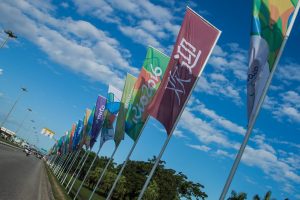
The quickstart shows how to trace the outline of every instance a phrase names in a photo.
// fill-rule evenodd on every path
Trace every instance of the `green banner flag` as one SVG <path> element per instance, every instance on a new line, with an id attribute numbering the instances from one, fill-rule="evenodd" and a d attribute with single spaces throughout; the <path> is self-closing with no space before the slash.
<path id="1" fill-rule="evenodd" d="M 124 139 L 125 126 L 125 122 L 126 116 L 130 102 L 131 97 L 133 92 L 135 81 L 136 83 L 137 78 L 130 74 L 127 74 L 123 91 L 123 94 L 121 100 L 120 109 L 118 115 L 116 124 L 115 135 L 114 139 L 116 146 Z"/>
<path id="2" fill-rule="evenodd" d="M 164 54 L 156 49 L 152 47 L 148 47 L 147 54 L 137 81 L 134 86 L 132 95 L 129 104 L 128 113 L 127 111 L 125 126 L 125 131 L 133 140 L 137 139 L 144 126 L 149 115 L 145 111 L 146 108 L 151 101 L 159 86 L 166 70 L 169 61 L 169 57 Z"/>

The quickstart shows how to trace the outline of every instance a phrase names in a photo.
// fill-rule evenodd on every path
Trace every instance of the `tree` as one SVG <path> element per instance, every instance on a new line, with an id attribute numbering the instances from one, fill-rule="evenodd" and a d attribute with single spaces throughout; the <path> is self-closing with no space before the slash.
<path id="1" fill-rule="evenodd" d="M 271 193 L 272 195 L 271 191 L 268 191 L 265 195 L 263 199 L 264 200 L 271 200 Z M 253 200 L 261 200 L 261 199 L 257 193 L 253 198 Z"/>
<path id="2" fill-rule="evenodd" d="M 237 193 L 237 192 L 233 190 L 231 193 L 231 196 L 226 200 L 246 200 L 247 198 L 247 194 L 243 192 Z"/>

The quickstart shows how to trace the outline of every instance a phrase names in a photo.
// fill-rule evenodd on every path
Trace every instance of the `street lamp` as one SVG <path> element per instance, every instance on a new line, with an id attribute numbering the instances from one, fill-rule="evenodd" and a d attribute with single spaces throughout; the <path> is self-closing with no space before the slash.
<path id="1" fill-rule="evenodd" d="M 32 112 L 32 109 L 28 108 L 27 110 L 28 112 L 23 119 L 20 125 L 16 131 L 15 132 L 16 135 L 21 129 L 21 128 L 23 125 L 28 116 L 29 116 L 30 112 Z"/>
<path id="2" fill-rule="evenodd" d="M 1 123 L 0 128 L 4 126 L 2 125 L 4 125 L 11 114 L 15 107 L 22 95 L 26 92 L 28 92 L 28 90 L 26 88 L 22 87 L 21 90 L 21 92 L 11 108 L 7 114 L 4 119 Z"/>
<path id="3" fill-rule="evenodd" d="M 1 45 L 0 49 L 3 48 L 3 47 L 6 43 L 8 40 L 8 39 L 13 38 L 11 39 L 15 39 L 18 37 L 10 30 L 6 30 L 4 31 L 7 35 L 7 36 Z"/>

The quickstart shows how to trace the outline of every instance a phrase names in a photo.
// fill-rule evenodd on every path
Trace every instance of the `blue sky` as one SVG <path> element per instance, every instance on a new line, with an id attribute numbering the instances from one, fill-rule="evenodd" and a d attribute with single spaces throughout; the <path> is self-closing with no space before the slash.
<path id="1" fill-rule="evenodd" d="M 0 53 L 0 120 L 2 120 L 20 92 L 20 87 L 27 87 L 29 92 L 23 95 L 14 112 L 5 126 L 15 131 L 26 114 L 26 108 L 32 108 L 32 112 L 25 122 L 23 130 L 19 132 L 20 136 L 41 147 L 48 149 L 53 145 L 53 141 L 39 133 L 44 126 L 52 129 L 57 133 L 56 138 L 62 136 L 66 130 L 70 129 L 72 124 L 83 117 L 85 108 L 93 106 L 98 94 L 106 95 L 108 83 L 122 88 L 127 71 L 137 76 L 146 54 L 146 46 L 151 45 L 170 55 L 187 5 L 203 16 L 222 31 L 222 35 L 184 112 L 172 139 L 163 157 L 169 167 L 185 173 L 191 180 L 199 182 L 205 186 L 205 191 L 212 200 L 218 199 L 244 134 L 246 125 L 246 77 L 250 37 L 251 1 L 196 1 L 180 2 L 173 0 L 156 1 L 145 0 L 137 1 L 129 0 L 95 1 L 75 0 L 71 1 L 5 0 L 0 3 L 0 29 L 12 29 L 19 38 L 15 41 L 10 40 Z M 247 192 L 250 198 L 257 194 L 263 195 L 270 189 L 273 193 L 273 197 L 280 199 L 287 197 L 291 199 L 300 199 L 300 125 L 300 63 L 299 52 L 300 30 L 298 17 L 285 49 L 253 133 L 230 189 Z M 151 118 L 131 159 L 145 160 L 158 153 L 166 137 L 166 133 L 158 122 Z M 133 143 L 127 136 L 116 154 L 116 162 L 122 162 Z M 114 145 L 111 141 L 105 144 L 100 154 L 110 156 Z M 1 32 L 1 41 L 6 36 Z"/>

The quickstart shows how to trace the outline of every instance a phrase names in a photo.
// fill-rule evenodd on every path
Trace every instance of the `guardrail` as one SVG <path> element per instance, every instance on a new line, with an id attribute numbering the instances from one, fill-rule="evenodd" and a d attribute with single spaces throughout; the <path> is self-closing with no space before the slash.
<path id="1" fill-rule="evenodd" d="M 20 150 L 24 150 L 20 147 L 18 147 L 2 141 L 0 141 L 0 145 L 1 144 L 12 147 L 13 148 L 19 149 Z"/>

